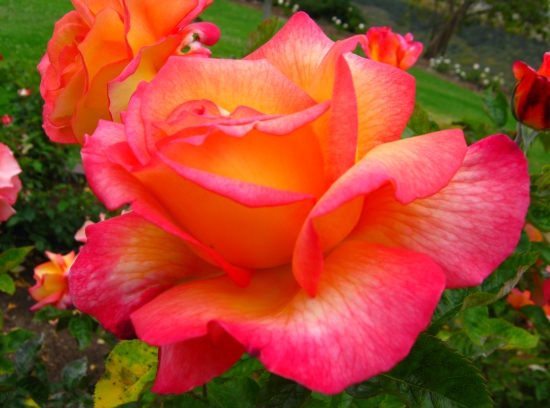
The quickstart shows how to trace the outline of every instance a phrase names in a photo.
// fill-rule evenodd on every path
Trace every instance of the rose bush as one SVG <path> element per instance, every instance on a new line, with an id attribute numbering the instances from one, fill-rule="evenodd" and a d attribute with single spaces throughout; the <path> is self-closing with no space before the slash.
<path id="1" fill-rule="evenodd" d="M 48 45 L 47 51 L 38 67 L 42 77 L 40 92 L 45 101 L 43 110 L 44 128 L 48 136 L 55 142 L 82 144 L 84 134 L 92 134 L 100 119 L 120 121 L 120 112 L 124 110 L 139 80 L 150 80 L 170 55 L 189 56 L 209 56 L 210 52 L 200 44 L 213 45 L 219 37 L 219 30 L 211 23 L 190 23 L 214 0 L 107 0 L 71 0 L 76 10 L 69 13 L 56 23 L 53 36 Z"/>
<path id="2" fill-rule="evenodd" d="M 363 46 L 366 56 L 374 60 L 385 63 L 401 69 L 406 70 L 413 66 L 422 52 L 424 46 L 419 42 L 413 42 L 413 36 L 410 32 L 403 36 L 397 33 L 393 33 L 391 27 L 373 27 L 368 30 L 366 34 L 368 39 L 368 46 Z"/>
<path id="3" fill-rule="evenodd" d="M 11 215 L 15 214 L 15 210 L 11 207 L 16 201 L 18 192 L 20 191 L 22 186 L 18 174 L 21 173 L 21 169 L 18 164 L 11 151 L 6 145 L 0 143 L 0 222 L 6 221 Z"/>
<path id="4" fill-rule="evenodd" d="M 537 72 L 523 61 L 515 61 L 513 65 L 513 72 L 515 77 L 518 81 L 514 90 L 512 98 L 512 112 L 516 120 L 536 130 L 550 129 L 550 115 L 547 114 L 550 110 L 550 53 L 545 53 L 543 63 Z"/>
<path id="5" fill-rule="evenodd" d="M 160 347 L 158 372 L 153 392 L 176 393 L 186 392 L 229 369 L 246 352 L 260 360 L 270 371 L 325 393 L 337 393 L 350 385 L 389 369 L 408 354 L 418 334 L 426 327 L 444 289 L 478 285 L 517 246 L 529 200 L 529 181 L 526 159 L 507 136 L 492 136 L 468 148 L 460 130 L 449 130 L 398 141 L 414 106 L 414 79 L 404 71 L 350 53 L 365 35 L 334 43 L 304 14 L 296 13 L 271 41 L 242 61 L 171 58 L 150 83 L 141 82 L 129 104 L 123 124 L 101 121 L 94 135 L 87 138 L 81 154 L 91 188 L 110 210 L 131 202 L 133 212 L 87 227 L 87 241 L 70 273 L 70 288 L 76 308 L 93 315 L 120 338 L 136 338 Z"/>
<path id="6" fill-rule="evenodd" d="M 34 270 L 34 278 L 36 283 L 33 287 L 29 288 L 29 292 L 32 298 L 38 302 L 38 303 L 31 307 L 31 310 L 37 310 L 49 304 L 54 306 L 59 309 L 66 309 L 72 306 L 72 303 L 69 292 L 68 279 L 70 268 L 76 258 L 74 251 L 64 255 L 53 253 L 46 251 L 45 254 L 51 261 L 38 265 Z"/>

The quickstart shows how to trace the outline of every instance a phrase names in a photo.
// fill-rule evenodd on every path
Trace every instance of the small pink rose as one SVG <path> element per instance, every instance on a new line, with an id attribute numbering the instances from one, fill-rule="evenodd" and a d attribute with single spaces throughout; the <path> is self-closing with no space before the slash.
<path id="1" fill-rule="evenodd" d="M 11 206 L 16 202 L 17 195 L 21 188 L 21 183 L 17 175 L 21 172 L 21 170 L 10 149 L 5 145 L 0 143 L 0 222 L 6 221 L 11 215 L 15 214 L 15 210 Z"/>

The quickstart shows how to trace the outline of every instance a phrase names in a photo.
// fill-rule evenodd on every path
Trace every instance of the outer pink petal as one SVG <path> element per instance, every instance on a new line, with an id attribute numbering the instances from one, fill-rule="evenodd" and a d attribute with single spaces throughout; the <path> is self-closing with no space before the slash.
<path id="1" fill-rule="evenodd" d="M 251 275 L 251 271 L 233 266 L 223 259 L 211 249 L 206 247 L 181 229 L 176 222 L 163 207 L 143 186 L 138 180 L 121 165 L 111 162 L 107 156 L 107 152 L 113 145 L 126 143 L 123 126 L 115 123 L 100 121 L 94 136 L 87 138 L 82 153 L 83 163 L 88 179 L 91 188 L 98 197 L 109 209 L 114 210 L 125 204 L 132 203 L 132 209 L 150 222 L 188 242 L 197 251 L 212 262 L 222 267 L 240 285 L 247 285 Z M 137 160 L 128 147 L 118 158 L 124 156 L 130 163 L 138 165 Z"/>
<path id="2" fill-rule="evenodd" d="M 159 365 L 156 380 L 152 392 L 163 394 L 173 393 L 178 394 L 186 392 L 209 381 L 213 378 L 222 374 L 233 366 L 240 358 L 245 351 L 244 347 L 216 324 L 211 324 L 207 335 L 166 346 L 159 347 Z"/>
<path id="3" fill-rule="evenodd" d="M 251 60 L 266 59 L 273 65 L 302 89 L 307 91 L 315 72 L 326 54 L 334 43 L 330 40 L 308 15 L 302 12 L 295 13 L 278 33 L 266 44 L 244 59 Z"/>
<path id="4" fill-rule="evenodd" d="M 357 100 L 359 124 L 358 151 L 358 160 L 362 157 L 371 149 L 380 144 L 399 139 L 414 108 L 415 90 L 415 81 L 413 77 L 402 70 L 385 64 L 362 58 L 354 54 L 346 54 L 345 58 L 349 63 L 353 78 Z"/>
<path id="5" fill-rule="evenodd" d="M 316 292 L 316 287 L 323 269 L 323 251 L 330 249 L 330 245 L 338 243 L 331 236 L 342 221 L 339 211 L 344 205 L 372 192 L 387 184 L 394 186 L 396 200 L 404 204 L 433 195 L 447 185 L 461 165 L 467 149 L 462 132 L 458 130 L 448 130 L 423 136 L 381 145 L 371 151 L 356 165 L 334 183 L 316 205 L 305 222 L 295 247 L 293 263 L 293 270 L 296 278 L 302 287 L 313 297 Z M 358 217 L 353 211 L 348 211 L 346 219 Z M 351 223 L 350 233 L 355 224 Z"/>
<path id="6" fill-rule="evenodd" d="M 208 332 L 208 324 L 217 323 L 246 348 L 247 352 L 261 360 L 269 371 L 294 380 L 313 390 L 329 394 L 341 392 L 347 386 L 388 370 L 408 354 L 417 336 L 427 325 L 444 287 L 444 276 L 430 258 L 422 254 L 358 242 L 347 242 L 335 249 L 328 257 L 317 297 L 312 299 L 296 285 L 289 270 L 266 270 L 255 274 L 250 286 L 245 289 L 238 289 L 225 277 L 193 282 L 173 288 L 131 315 L 139 338 L 149 343 L 162 346 L 205 336 Z"/>
<path id="7" fill-rule="evenodd" d="M 88 240 L 71 268 L 70 277 L 70 289 L 74 304 L 81 311 L 95 316 L 105 328 L 111 331 L 121 338 L 131 338 L 135 336 L 133 328 L 129 318 L 130 314 L 166 290 L 183 282 L 208 276 L 214 276 L 223 272 L 218 268 L 205 262 L 192 252 L 183 240 L 162 230 L 132 212 L 88 227 L 86 231 Z"/>
<path id="8" fill-rule="evenodd" d="M 510 254 L 517 245 L 529 203 L 529 179 L 526 160 L 517 146 L 507 136 L 497 135 L 485 139 L 470 147 L 461 167 L 447 187 L 435 195 L 404 205 L 392 197 L 392 193 L 389 188 L 381 189 L 365 199 L 365 205 L 362 217 L 349 239 L 357 239 L 400 247 L 428 254 L 439 264 L 447 278 L 447 288 L 453 288 L 478 285 Z"/>
<path id="9" fill-rule="evenodd" d="M 0 143 L 0 189 L 14 187 L 14 180 L 17 175 L 21 173 L 21 169 L 16 160 L 13 154 L 9 148 L 5 144 Z"/>

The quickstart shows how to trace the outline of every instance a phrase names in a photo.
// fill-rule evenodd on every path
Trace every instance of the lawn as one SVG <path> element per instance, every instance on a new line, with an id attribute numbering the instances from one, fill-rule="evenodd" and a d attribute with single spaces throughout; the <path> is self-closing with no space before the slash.
<path id="1" fill-rule="evenodd" d="M 32 65 L 37 64 L 45 50 L 46 44 L 52 33 L 54 22 L 73 8 L 69 0 L 28 0 L 24 2 L 17 0 L 2 0 L 0 7 L 0 53 L 5 59 L 21 61 Z M 414 68 L 409 71 L 417 80 L 417 100 L 438 122 L 448 124 L 454 121 L 466 118 L 479 122 L 489 120 L 482 109 L 481 95 L 419 69 Z M 210 21 L 223 28 L 221 39 L 212 49 L 214 56 L 224 58 L 241 58 L 248 34 L 255 29 L 261 19 L 261 11 L 226 0 L 215 0 L 212 6 L 200 16 L 205 21 Z M 544 152 L 541 144 L 537 142 L 529 154 L 532 161 L 531 171 L 538 170 L 544 163 L 550 163 L 550 155 Z M 511 128 L 515 127 L 515 121 L 510 115 L 507 126 Z"/>

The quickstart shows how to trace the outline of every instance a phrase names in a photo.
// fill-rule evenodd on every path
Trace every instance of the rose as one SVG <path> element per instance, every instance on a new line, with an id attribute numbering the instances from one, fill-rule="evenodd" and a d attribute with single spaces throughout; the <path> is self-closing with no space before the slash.
<path id="1" fill-rule="evenodd" d="M 517 246 L 529 200 L 529 179 L 525 158 L 515 144 L 505 136 L 493 136 L 467 148 L 461 130 L 450 130 L 398 141 L 414 106 L 414 81 L 404 71 L 350 54 L 363 35 L 333 44 L 304 13 L 297 13 L 271 41 L 242 61 L 171 58 L 150 83 L 141 83 L 131 100 L 123 124 L 101 122 L 82 150 L 84 167 L 92 189 L 110 210 L 131 201 L 133 212 L 86 228 L 88 239 L 70 273 L 71 292 L 77 308 L 93 315 L 120 338 L 136 337 L 160 348 L 158 373 L 153 392 L 183 393 L 228 370 L 245 351 L 262 361 L 268 370 L 318 391 L 332 393 L 389 369 L 407 355 L 420 331 L 427 327 L 443 289 L 477 285 Z"/>
<path id="2" fill-rule="evenodd" d="M 548 114 L 550 110 L 550 53 L 545 53 L 543 63 L 537 72 L 525 63 L 521 61 L 515 61 L 513 65 L 513 73 L 518 82 L 515 87 L 512 98 L 512 111 L 515 118 L 520 122 L 536 130 L 550 129 L 550 118 Z"/>
<path id="3" fill-rule="evenodd" d="M 13 117 L 9 115 L 5 114 L 4 114 L 1 119 L 4 126 L 8 126 L 12 124 L 13 121 Z"/>
<path id="4" fill-rule="evenodd" d="M 6 221 L 11 215 L 15 214 L 15 210 L 11 206 L 15 204 L 18 192 L 20 191 L 22 186 L 18 174 L 22 172 L 10 149 L 4 144 L 0 143 L 0 222 Z"/>
<path id="5" fill-rule="evenodd" d="M 170 55 L 197 56 L 209 56 L 210 52 L 201 46 L 201 42 L 207 45 L 215 44 L 219 36 L 219 30 L 211 23 L 188 24 L 213 0 L 71 0 L 77 11 L 70 12 L 56 23 L 53 36 L 48 45 L 47 51 L 38 67 L 42 77 L 40 92 L 45 101 L 43 110 L 44 128 L 48 136 L 54 141 L 64 143 L 82 143 L 83 134 L 92 134 L 100 119 L 120 121 L 120 112 L 124 110 L 139 80 L 150 80 Z M 189 46 L 189 51 L 185 53 L 179 51 Z"/>
<path id="6" fill-rule="evenodd" d="M 72 302 L 69 294 L 68 277 L 70 268 L 76 258 L 74 251 L 66 255 L 57 254 L 46 251 L 45 254 L 51 261 L 37 266 L 34 270 L 34 278 L 36 283 L 33 287 L 29 288 L 29 292 L 32 298 L 39 302 L 32 306 L 31 310 L 37 310 L 49 304 L 59 309 L 66 309 L 72 306 Z"/>
<path id="7" fill-rule="evenodd" d="M 409 32 L 404 37 L 396 33 L 392 33 L 391 27 L 374 27 L 367 30 L 368 47 L 363 47 L 366 55 L 373 60 L 381 62 L 406 70 L 413 66 L 422 52 L 423 46 L 421 42 L 413 42 L 413 35 Z"/>

